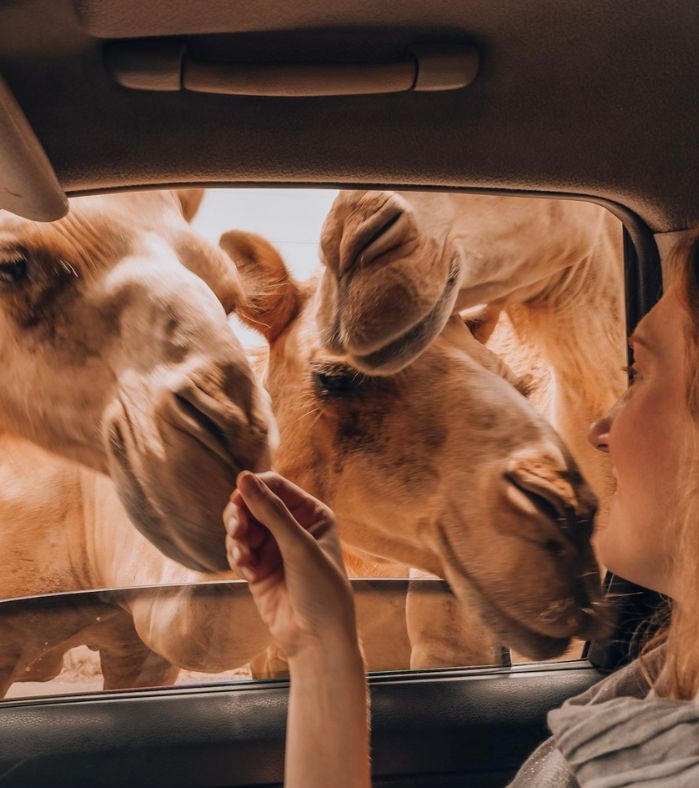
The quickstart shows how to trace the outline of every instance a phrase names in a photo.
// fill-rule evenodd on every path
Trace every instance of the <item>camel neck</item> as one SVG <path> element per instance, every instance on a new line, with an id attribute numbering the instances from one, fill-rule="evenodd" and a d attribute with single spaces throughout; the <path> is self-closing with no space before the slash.
<path id="1" fill-rule="evenodd" d="M 6 595 L 17 596 L 75 590 L 83 587 L 79 569 L 82 564 L 83 547 L 75 525 L 82 521 L 82 506 L 78 466 L 49 453 L 20 437 L 6 431 L 0 431 L 0 521 L 3 525 L 0 542 L 4 541 L 3 549 L 6 556 L 15 556 L 15 567 L 9 558 L 4 564 L 10 575 L 3 577 L 4 570 L 0 567 L 0 587 Z M 25 574 L 16 568 L 24 565 L 22 559 L 25 555 L 31 558 L 32 571 Z"/>
<path id="2" fill-rule="evenodd" d="M 625 388 L 625 376 L 623 370 L 626 354 L 623 283 L 621 264 L 616 255 L 593 253 L 574 266 L 564 270 L 551 277 L 537 295 L 525 304 L 512 305 L 506 310 L 521 342 L 540 349 L 543 356 L 555 371 L 556 377 L 566 390 L 588 400 L 592 409 L 608 408 Z"/>

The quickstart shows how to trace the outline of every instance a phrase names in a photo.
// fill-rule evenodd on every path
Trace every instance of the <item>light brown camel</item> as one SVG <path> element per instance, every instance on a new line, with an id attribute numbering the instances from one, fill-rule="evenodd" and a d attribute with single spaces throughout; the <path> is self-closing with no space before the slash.
<path id="1" fill-rule="evenodd" d="M 247 233 L 229 232 L 220 241 L 237 266 L 248 301 L 238 309 L 238 316 L 264 334 L 270 345 L 263 381 L 270 394 L 280 434 L 274 467 L 334 507 L 351 569 L 385 561 L 416 568 L 446 578 L 464 611 L 478 611 L 478 630 L 484 621 L 500 642 L 538 658 L 561 654 L 573 634 L 585 637 L 600 629 L 599 580 L 589 543 L 595 499 L 558 436 L 513 387 L 501 362 L 475 339 L 459 317 L 450 319 L 413 362 L 392 375 L 366 376 L 323 347 L 314 317 L 325 293 L 313 282 L 295 283 L 277 252 L 264 239 Z M 492 657 L 493 642 L 485 642 L 486 652 Z M 483 654 L 484 645 L 475 642 L 473 650 Z"/>
<path id="2" fill-rule="evenodd" d="M 193 234 L 183 216 L 195 210 L 198 195 L 151 192 L 73 199 L 68 217 L 51 225 L 31 222 L 0 212 L 0 497 L 0 598 L 85 589 L 210 579 L 196 570 L 226 568 L 221 515 L 238 470 L 269 468 L 268 425 L 271 419 L 266 395 L 257 385 L 241 348 L 226 322 L 226 314 L 240 298 L 237 278 L 225 255 Z M 137 686 L 165 681 L 175 673 L 169 662 L 188 665 L 188 650 L 198 653 L 206 636 L 228 646 L 228 660 L 242 638 L 251 650 L 238 655 L 240 665 L 267 644 L 267 635 L 249 602 L 243 603 L 235 621 L 210 622 L 206 600 L 194 605 L 195 591 L 183 590 L 177 598 L 164 592 L 117 609 L 75 611 L 47 617 L 40 629 L 16 614 L 0 618 L 0 693 L 14 680 L 47 678 L 59 671 L 64 651 L 80 642 L 100 649 L 106 686 Z M 186 569 L 161 553 L 191 566 Z"/>
<path id="3" fill-rule="evenodd" d="M 609 464 L 587 441 L 587 426 L 609 409 L 625 389 L 625 334 L 621 224 L 607 210 L 587 202 L 463 194 L 372 192 L 341 192 L 328 215 L 322 233 L 321 250 L 324 267 L 316 316 L 325 347 L 349 358 L 353 365 L 372 374 L 392 374 L 419 355 L 455 311 L 486 303 L 471 316 L 482 321 L 477 334 L 492 347 L 526 383 L 530 399 L 557 429 L 598 496 L 600 509 L 596 525 L 604 527 L 612 486 Z M 447 603 L 427 598 L 413 605 L 412 618 L 427 643 L 446 630 L 464 632 L 453 624 L 459 614 Z M 451 651 L 464 651 L 457 635 L 451 642 Z"/>

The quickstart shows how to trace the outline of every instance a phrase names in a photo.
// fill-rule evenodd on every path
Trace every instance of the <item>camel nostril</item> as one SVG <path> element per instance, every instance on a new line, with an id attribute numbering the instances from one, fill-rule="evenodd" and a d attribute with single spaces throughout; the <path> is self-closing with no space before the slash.
<path id="1" fill-rule="evenodd" d="M 182 393 L 175 392 L 174 397 L 179 407 L 189 418 L 206 431 L 216 434 L 221 434 L 221 430 L 215 422 L 198 408 Z"/>
<path id="2" fill-rule="evenodd" d="M 216 421 L 191 402 L 187 395 L 179 392 L 174 392 L 174 398 L 180 413 L 184 416 L 190 427 L 194 427 L 193 433 L 197 436 L 200 442 L 205 445 L 226 461 L 230 462 L 232 457 L 229 447 L 229 443 L 224 432 Z"/>
<path id="3" fill-rule="evenodd" d="M 382 236 L 386 235 L 394 225 L 398 222 L 401 217 L 402 212 L 398 211 L 395 215 L 391 216 L 371 235 L 366 239 L 364 243 L 357 251 L 356 255 L 360 263 L 364 263 L 368 251 L 373 244 Z"/>
<path id="4" fill-rule="evenodd" d="M 363 222 L 357 229 L 340 261 L 340 276 L 352 271 L 356 268 L 364 269 L 375 262 L 382 256 L 398 248 L 405 243 L 406 238 L 409 234 L 407 225 L 402 221 L 406 216 L 405 210 L 398 203 L 391 201 L 380 211 Z"/>
<path id="5" fill-rule="evenodd" d="M 576 519 L 576 530 L 584 539 L 589 541 L 594 533 L 595 519 L 594 515 L 587 517 L 580 517 Z"/>
<path id="6" fill-rule="evenodd" d="M 125 453 L 125 443 L 121 427 L 116 420 L 109 425 L 108 434 L 109 443 L 113 452 L 117 452 L 121 454 Z"/>
<path id="7" fill-rule="evenodd" d="M 535 491 L 528 486 L 513 473 L 508 472 L 503 475 L 507 481 L 533 505 L 534 509 L 546 517 L 553 522 L 562 523 L 566 523 L 566 511 L 562 501 L 551 491 L 548 495 L 542 494 L 542 490 L 538 485 Z"/>

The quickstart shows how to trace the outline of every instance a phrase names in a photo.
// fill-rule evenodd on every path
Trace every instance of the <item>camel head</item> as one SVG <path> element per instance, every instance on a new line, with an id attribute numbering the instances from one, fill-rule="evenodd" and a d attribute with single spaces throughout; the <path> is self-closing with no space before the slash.
<path id="1" fill-rule="evenodd" d="M 276 468 L 334 508 L 345 547 L 359 555 L 388 559 L 444 577 L 463 604 L 476 609 L 504 643 L 538 659 L 562 653 L 573 635 L 589 637 L 603 629 L 597 568 L 590 546 L 596 500 L 558 436 L 508 380 L 507 370 L 473 335 L 458 315 L 447 319 L 445 328 L 414 362 L 394 375 L 368 376 L 325 348 L 314 317 L 322 292 L 313 281 L 301 285 L 293 280 L 277 252 L 263 238 L 233 231 L 222 236 L 221 245 L 236 263 L 247 298 L 236 314 L 266 336 L 270 348 L 263 374 L 280 432 L 280 444 L 273 461 Z"/>
<path id="2" fill-rule="evenodd" d="M 226 568 L 221 515 L 237 473 L 243 468 L 262 469 L 270 466 L 267 436 L 269 417 L 266 395 L 258 388 L 240 345 L 226 322 L 226 309 L 231 310 L 240 296 L 238 281 L 225 254 L 198 238 L 184 218 L 196 211 L 196 193 L 146 192 L 72 199 L 68 216 L 52 224 L 35 223 L 0 211 L 0 428 L 112 477 L 132 522 L 166 555 L 197 570 L 218 571 Z"/>
<path id="3" fill-rule="evenodd" d="M 459 250 L 449 243 L 445 223 L 440 224 L 441 232 L 423 227 L 419 215 L 406 200 L 395 192 L 351 192 L 340 192 L 326 218 L 321 234 L 321 255 L 325 266 L 319 285 L 317 304 L 317 320 L 322 344 L 332 351 L 347 355 L 358 369 L 371 374 L 390 374 L 399 370 L 423 351 L 441 330 L 453 312 L 459 289 L 461 264 Z"/>

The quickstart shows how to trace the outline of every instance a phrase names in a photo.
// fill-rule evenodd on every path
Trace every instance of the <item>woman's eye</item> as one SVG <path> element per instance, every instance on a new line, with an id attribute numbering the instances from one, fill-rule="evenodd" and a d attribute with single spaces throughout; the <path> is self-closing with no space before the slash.
<path id="1" fill-rule="evenodd" d="M 28 269 L 26 256 L 21 255 L 8 259 L 0 259 L 0 284 L 18 284 L 28 279 Z"/>
<path id="2" fill-rule="evenodd" d="M 631 365 L 622 367 L 622 371 L 626 373 L 628 378 L 628 384 L 630 388 L 639 378 L 640 374 L 638 370 L 635 365 Z"/>

